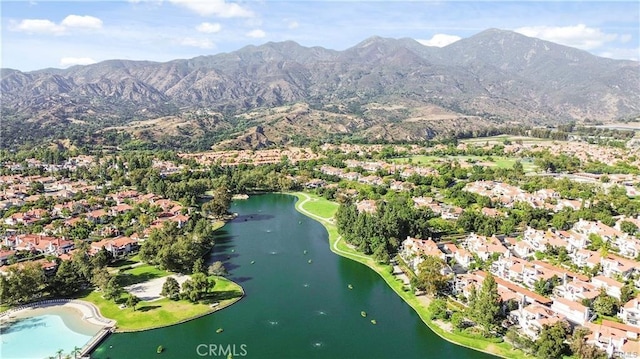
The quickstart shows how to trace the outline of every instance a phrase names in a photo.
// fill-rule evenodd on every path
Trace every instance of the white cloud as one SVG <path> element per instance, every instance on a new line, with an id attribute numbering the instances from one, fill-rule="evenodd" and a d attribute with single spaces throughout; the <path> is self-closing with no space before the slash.
<path id="1" fill-rule="evenodd" d="M 79 28 L 96 29 L 100 29 L 103 24 L 102 20 L 96 17 L 90 16 L 69 15 L 61 22 L 61 26 L 68 28 Z"/>
<path id="2" fill-rule="evenodd" d="M 60 66 L 65 67 L 67 67 L 77 65 L 87 65 L 96 63 L 97 61 L 91 58 L 87 57 L 64 57 L 60 59 Z"/>
<path id="3" fill-rule="evenodd" d="M 461 37 L 455 35 L 441 34 L 435 34 L 432 38 L 427 40 L 421 39 L 415 39 L 420 43 L 426 46 L 443 47 L 455 42 L 461 39 Z"/>
<path id="4" fill-rule="evenodd" d="M 178 43 L 183 46 L 198 47 L 198 48 L 207 49 L 211 49 L 215 47 L 215 45 L 211 40 L 207 39 L 199 39 L 190 37 L 186 37 L 186 38 L 179 39 Z"/>
<path id="5" fill-rule="evenodd" d="M 13 31 L 24 32 L 32 34 L 47 34 L 60 35 L 68 33 L 68 30 L 73 29 L 100 29 L 103 23 L 101 19 L 91 16 L 68 15 L 59 25 L 47 19 L 24 19 L 17 23 L 10 24 L 9 28 Z"/>
<path id="6" fill-rule="evenodd" d="M 64 27 L 56 24 L 50 20 L 42 19 L 25 19 L 17 23 L 10 25 L 10 30 L 31 33 L 54 34 L 56 35 L 61 34 L 65 31 Z"/>
<path id="7" fill-rule="evenodd" d="M 295 29 L 299 27 L 299 23 L 296 21 L 292 21 L 288 24 L 288 28 L 291 29 Z"/>
<path id="8" fill-rule="evenodd" d="M 224 18 L 243 17 L 253 17 L 254 15 L 251 11 L 235 3 L 229 3 L 224 0 L 169 0 L 169 2 L 186 8 L 197 13 L 202 16 L 216 16 Z"/>
<path id="9" fill-rule="evenodd" d="M 127 0 L 127 2 L 132 4 L 135 6 L 139 5 L 140 6 L 144 5 L 147 6 L 153 6 L 157 7 L 161 6 L 164 1 L 165 0 Z"/>
<path id="10" fill-rule="evenodd" d="M 247 33 L 246 36 L 253 38 L 263 38 L 267 35 L 266 34 L 263 30 L 259 29 L 255 29 Z"/>
<path id="11" fill-rule="evenodd" d="M 583 24 L 579 24 L 574 26 L 557 27 L 549 26 L 543 26 L 523 27 L 513 30 L 526 36 L 538 38 L 560 44 L 585 50 L 589 50 L 598 48 L 609 42 L 614 41 L 618 38 L 618 34 L 608 34 L 603 32 L 598 28 L 591 28 Z M 623 36 L 623 39 L 627 37 Z"/>
<path id="12" fill-rule="evenodd" d="M 632 38 L 633 37 L 629 34 L 625 34 L 620 36 L 619 40 L 621 43 L 625 43 L 629 42 Z"/>
<path id="13" fill-rule="evenodd" d="M 204 33 L 216 33 L 220 31 L 222 27 L 220 23 L 214 23 L 204 22 L 202 23 L 196 27 L 197 31 Z"/>
<path id="14" fill-rule="evenodd" d="M 640 48 L 611 48 L 596 55 L 603 57 L 615 59 L 627 60 L 640 61 Z"/>

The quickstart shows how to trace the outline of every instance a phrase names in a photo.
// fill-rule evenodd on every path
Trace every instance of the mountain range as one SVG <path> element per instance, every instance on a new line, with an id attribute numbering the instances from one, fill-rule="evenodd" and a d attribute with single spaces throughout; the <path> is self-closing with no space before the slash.
<path id="1" fill-rule="evenodd" d="M 491 29 L 441 48 L 424 46 L 415 40 L 372 37 L 344 51 L 302 46 L 291 41 L 245 47 L 233 52 L 166 62 L 112 60 L 86 66 L 25 72 L 9 69 L 1 69 L 0 98 L 4 132 L 19 143 L 34 134 L 19 133 L 27 126 L 32 129 L 63 128 L 85 129 L 92 134 L 123 131 L 143 140 L 203 138 L 206 146 L 259 147 L 307 139 L 324 139 L 341 136 L 392 141 L 418 140 L 456 131 L 466 131 L 503 124 L 549 125 L 572 121 L 610 121 L 640 116 L 640 62 L 597 57 L 587 52 L 504 30 Z"/>

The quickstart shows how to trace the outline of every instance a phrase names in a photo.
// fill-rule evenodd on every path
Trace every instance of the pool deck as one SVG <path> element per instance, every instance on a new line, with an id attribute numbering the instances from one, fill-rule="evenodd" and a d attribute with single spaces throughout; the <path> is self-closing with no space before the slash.
<path id="1" fill-rule="evenodd" d="M 79 300 L 59 299 L 54 300 L 49 300 L 32 303 L 13 308 L 4 312 L 0 313 L 0 324 L 14 320 L 16 314 L 28 314 L 28 311 L 35 309 L 51 307 L 62 307 L 73 308 L 81 312 L 83 320 L 92 324 L 103 327 L 100 331 L 94 335 L 92 339 L 80 350 L 80 358 L 89 358 L 89 353 L 98 345 L 110 334 L 114 331 L 115 327 L 116 321 L 106 318 L 101 315 L 99 310 L 96 306 L 89 302 Z"/>
<path id="2" fill-rule="evenodd" d="M 96 306 L 89 302 L 79 300 L 59 299 L 54 300 L 49 300 L 32 303 L 13 308 L 4 312 L 0 313 L 0 323 L 12 320 L 17 313 L 24 314 L 30 310 L 40 308 L 44 308 L 57 306 L 74 308 L 82 313 L 82 319 L 92 324 L 104 327 L 111 327 L 115 326 L 115 321 L 104 317 L 100 314 L 99 310 Z"/>

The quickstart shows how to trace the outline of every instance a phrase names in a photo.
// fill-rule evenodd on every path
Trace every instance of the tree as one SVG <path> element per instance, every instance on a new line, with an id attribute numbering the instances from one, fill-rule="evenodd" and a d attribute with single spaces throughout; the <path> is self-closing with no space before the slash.
<path id="1" fill-rule="evenodd" d="M 182 293 L 183 297 L 193 302 L 196 302 L 202 299 L 209 291 L 215 285 L 215 281 L 209 279 L 205 274 L 201 273 L 196 273 L 191 276 L 191 278 L 183 283 L 182 288 Z"/>
<path id="2" fill-rule="evenodd" d="M 389 253 L 388 252 L 384 245 L 379 245 L 375 250 L 373 254 L 373 258 L 379 263 L 384 264 L 388 264 L 390 259 Z"/>
<path id="3" fill-rule="evenodd" d="M 69 296 L 81 290 L 84 282 L 79 273 L 76 269 L 72 261 L 62 261 L 58 268 L 51 284 L 51 291 L 62 296 Z"/>
<path id="4" fill-rule="evenodd" d="M 524 174 L 524 168 L 523 164 L 519 161 L 516 161 L 513 166 L 513 170 L 518 174 Z"/>
<path id="5" fill-rule="evenodd" d="M 624 232 L 629 234 L 632 235 L 636 234 L 638 231 L 638 227 L 635 223 L 628 221 L 622 221 L 620 224 L 620 230 Z"/>
<path id="6" fill-rule="evenodd" d="M 447 303 L 445 299 L 439 298 L 435 298 L 437 299 L 432 300 L 428 307 L 428 310 L 431 314 L 431 320 L 436 319 L 443 320 L 447 318 Z"/>
<path id="7" fill-rule="evenodd" d="M 105 247 L 102 247 L 91 259 L 91 263 L 93 264 L 94 268 L 100 268 L 105 267 L 113 260 L 113 256 L 111 252 L 107 251 Z"/>
<path id="8" fill-rule="evenodd" d="M 205 219 L 200 219 L 185 227 L 181 228 L 177 228 L 176 224 L 167 222 L 160 230 L 154 230 L 145 242 L 140 251 L 140 256 L 142 260 L 149 263 L 158 265 L 168 270 L 184 273 L 191 273 L 197 260 L 202 257 L 210 250 L 213 245 L 213 237 L 210 223 Z"/>
<path id="9" fill-rule="evenodd" d="M 526 353 L 530 353 L 535 348 L 535 344 L 529 337 L 520 334 L 516 327 L 512 326 L 507 331 L 505 337 L 506 341 L 510 342 L 514 347 L 522 350 L 526 352 Z"/>
<path id="10" fill-rule="evenodd" d="M 9 280 L 6 276 L 2 275 L 0 275 L 0 303 L 4 304 L 9 303 L 12 295 Z"/>
<path id="11" fill-rule="evenodd" d="M 162 288 L 161 295 L 171 299 L 173 300 L 177 300 L 179 296 L 180 292 L 180 285 L 174 277 L 169 276 L 165 281 Z"/>
<path id="12" fill-rule="evenodd" d="M 93 285 L 99 288 L 104 291 L 112 277 L 112 275 L 105 269 L 107 268 L 95 268 L 92 272 L 92 279 L 91 281 Z"/>
<path id="13" fill-rule="evenodd" d="M 473 318 L 474 316 L 474 312 L 478 298 L 478 295 L 477 290 L 475 285 L 472 285 L 467 299 L 468 305 L 467 310 L 469 317 Z"/>
<path id="14" fill-rule="evenodd" d="M 591 250 L 597 250 L 604 246 L 605 242 L 602 238 L 602 237 L 594 233 L 590 233 L 589 236 L 589 241 L 591 242 L 589 248 Z"/>
<path id="15" fill-rule="evenodd" d="M 45 192 L 45 187 L 43 183 L 41 182 L 31 182 L 29 186 L 29 194 L 35 195 L 36 194 L 41 194 Z"/>
<path id="16" fill-rule="evenodd" d="M 19 267 L 15 266 L 9 267 L 5 280 L 0 281 L 1 291 L 0 302 L 7 304 L 17 304 L 30 301 L 41 296 L 42 290 L 44 286 L 45 280 L 44 272 L 41 265 L 36 262 L 26 262 Z"/>
<path id="17" fill-rule="evenodd" d="M 471 303 L 471 316 L 474 321 L 483 328 L 484 335 L 488 336 L 492 331 L 496 329 L 499 323 L 500 319 L 499 315 L 501 311 L 502 302 L 498 292 L 496 280 L 491 273 L 488 273 L 483 281 L 482 286 L 476 297 Z"/>
<path id="18" fill-rule="evenodd" d="M 615 298 L 608 296 L 603 290 L 593 302 L 592 306 L 594 311 L 599 315 L 612 316 L 616 314 L 617 308 L 617 302 Z"/>
<path id="19" fill-rule="evenodd" d="M 560 280 L 555 274 L 552 278 L 546 279 L 541 278 L 534 283 L 534 291 L 540 295 L 547 296 L 551 294 L 556 284 L 560 282 Z"/>
<path id="20" fill-rule="evenodd" d="M 202 211 L 207 215 L 218 216 L 222 216 L 226 214 L 230 204 L 232 196 L 230 191 L 225 186 L 221 186 L 213 191 L 212 199 L 201 206 Z"/>
<path id="21" fill-rule="evenodd" d="M 123 289 L 118 282 L 116 277 L 112 277 L 108 282 L 106 286 L 103 291 L 103 296 L 105 299 L 112 300 L 116 301 L 115 300 L 119 299 L 123 291 Z"/>
<path id="22" fill-rule="evenodd" d="M 621 289 L 620 301 L 621 305 L 623 305 L 633 298 L 635 292 L 633 283 L 625 283 L 625 284 Z"/>
<path id="23" fill-rule="evenodd" d="M 89 244 L 84 241 L 76 241 L 75 244 L 76 249 L 72 257 L 72 261 L 77 271 L 82 275 L 83 279 L 87 282 L 91 282 L 93 274 L 93 266 L 91 262 L 90 258 L 88 254 L 89 248 Z"/>
<path id="24" fill-rule="evenodd" d="M 73 358 L 77 358 L 78 354 L 80 354 L 82 348 L 81 348 L 77 346 L 75 346 L 72 351 L 71 354 L 75 357 Z"/>
<path id="25" fill-rule="evenodd" d="M 466 324 L 465 318 L 463 313 L 458 311 L 454 311 L 451 316 L 450 320 L 452 325 L 455 329 L 461 330 L 465 328 Z"/>
<path id="26" fill-rule="evenodd" d="M 198 258 L 194 263 L 192 271 L 193 274 L 198 273 L 205 273 L 205 270 L 204 261 L 202 258 Z"/>
<path id="27" fill-rule="evenodd" d="M 605 359 L 608 357 L 605 351 L 603 351 L 591 344 L 586 343 L 586 338 L 591 332 L 588 328 L 584 327 L 576 327 L 571 338 L 569 345 L 574 357 L 582 359 Z"/>
<path id="28" fill-rule="evenodd" d="M 535 341 L 536 349 L 535 353 L 536 357 L 543 359 L 552 359 L 561 358 L 566 353 L 567 349 L 566 345 L 564 342 L 569 332 L 569 325 L 564 321 L 559 321 L 551 325 L 545 324 L 542 329 L 539 338 Z"/>
<path id="29" fill-rule="evenodd" d="M 439 258 L 434 256 L 426 256 L 423 262 L 418 265 L 417 272 L 417 280 L 418 288 L 423 290 L 430 295 L 437 295 L 444 289 L 447 282 L 447 277 L 441 273 L 445 263 Z"/>
<path id="30" fill-rule="evenodd" d="M 180 295 L 184 299 L 190 300 L 192 302 L 197 302 L 199 298 L 199 294 L 198 293 L 195 289 L 193 283 L 191 279 L 189 279 L 182 283 L 182 290 Z"/>
<path id="31" fill-rule="evenodd" d="M 207 276 L 203 273 L 198 272 L 192 275 L 191 279 L 193 283 L 195 289 L 199 292 L 201 296 L 207 293 L 208 293 L 212 286 Z"/>
<path id="32" fill-rule="evenodd" d="M 140 298 L 132 294 L 130 294 L 127 298 L 126 305 L 131 308 L 135 311 L 136 309 L 136 305 L 140 302 Z"/>
<path id="33" fill-rule="evenodd" d="M 217 261 L 213 263 L 208 267 L 208 274 L 210 275 L 221 276 L 225 276 L 229 274 L 221 261 Z"/>
<path id="34" fill-rule="evenodd" d="M 534 282 L 534 291 L 539 294 L 544 296 L 550 294 L 551 292 L 550 288 L 549 283 L 546 279 L 542 278 L 541 278 Z"/>

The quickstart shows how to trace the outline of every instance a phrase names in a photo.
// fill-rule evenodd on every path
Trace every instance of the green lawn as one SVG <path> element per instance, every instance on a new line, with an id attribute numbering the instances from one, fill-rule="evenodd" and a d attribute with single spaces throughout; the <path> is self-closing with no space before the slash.
<path id="1" fill-rule="evenodd" d="M 362 263 L 366 265 L 378 273 L 392 289 L 416 311 L 426 325 L 442 338 L 453 343 L 481 351 L 487 352 L 501 357 L 518 359 L 523 358 L 532 358 L 521 351 L 515 349 L 507 343 L 496 343 L 476 338 L 471 338 L 467 336 L 445 331 L 430 320 L 430 314 L 426 306 L 412 293 L 403 290 L 403 283 L 397 280 L 391 273 L 391 267 L 388 265 L 382 265 L 373 260 L 370 256 L 366 256 L 349 247 L 340 237 L 334 224 L 319 217 L 324 217 L 324 216 L 313 212 L 309 204 L 314 203 L 330 202 L 313 194 L 298 192 L 293 194 L 299 199 L 295 207 L 304 214 L 308 215 L 305 210 L 311 213 L 310 217 L 319 221 L 327 230 L 329 234 L 329 243 L 331 250 L 340 255 Z M 305 201 L 309 197 L 315 201 Z"/>
<path id="2" fill-rule="evenodd" d="M 139 261 L 136 261 L 132 260 L 133 257 L 129 258 L 126 258 L 118 260 L 112 263 L 107 267 L 117 269 L 124 267 L 133 265 L 139 263 Z"/>
<path id="3" fill-rule="evenodd" d="M 159 269 L 156 267 L 148 264 L 144 264 L 127 270 L 119 274 L 120 278 L 120 283 L 122 286 L 126 286 L 139 283 L 166 276 L 170 274 L 168 271 Z"/>
<path id="4" fill-rule="evenodd" d="M 212 225 L 213 232 L 221 228 L 225 225 L 225 222 L 220 220 L 216 220 Z"/>
<path id="5" fill-rule="evenodd" d="M 116 320 L 118 331 L 139 331 L 171 325 L 201 316 L 234 303 L 242 297 L 243 291 L 239 285 L 222 277 L 215 277 L 216 284 L 210 297 L 204 303 L 194 304 L 185 300 L 173 301 L 165 298 L 150 302 L 140 302 L 136 307 L 135 311 L 131 308 L 120 309 L 118 304 L 113 301 L 102 298 L 100 292 L 92 292 L 79 299 L 88 301 L 96 305 L 104 317 Z M 214 309 L 208 304 L 217 300 L 220 304 Z M 124 303 L 127 295 L 125 294 L 121 297 L 120 302 Z"/>
<path id="6" fill-rule="evenodd" d="M 315 201 L 311 201 L 305 204 L 305 208 L 311 212 L 321 217 L 326 218 L 332 218 L 336 212 L 339 206 L 337 203 L 326 200 L 319 200 Z"/>
<path id="7" fill-rule="evenodd" d="M 489 161 L 486 156 L 446 156 L 442 157 L 438 156 L 414 155 L 416 156 L 397 158 L 392 161 L 399 163 L 409 163 L 410 158 L 412 164 L 421 165 L 434 165 L 440 162 L 446 162 L 454 160 L 461 161 L 473 162 L 499 168 L 513 168 L 513 165 L 518 161 L 523 161 L 519 158 L 498 156 L 492 156 Z M 523 162 L 522 163 L 525 172 L 531 172 L 535 171 L 537 167 L 531 162 Z"/>

